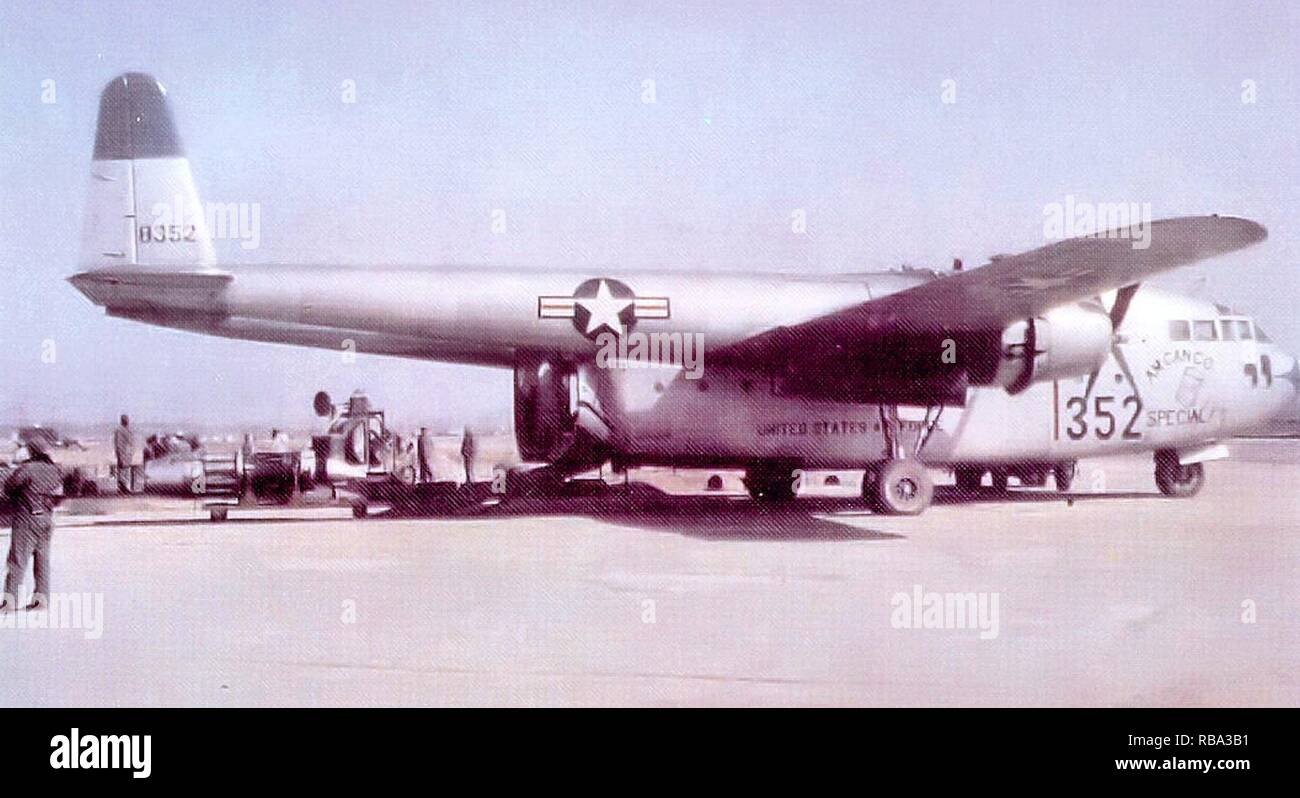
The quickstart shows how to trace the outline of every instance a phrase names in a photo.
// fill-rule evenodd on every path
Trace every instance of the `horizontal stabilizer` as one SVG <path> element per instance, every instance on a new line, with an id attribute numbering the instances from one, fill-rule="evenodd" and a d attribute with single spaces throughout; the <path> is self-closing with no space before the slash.
<path id="1" fill-rule="evenodd" d="M 231 274 L 222 272 L 123 271 L 125 270 L 86 270 L 67 279 L 93 302 L 112 311 L 137 311 L 162 307 L 187 309 L 206 314 L 219 313 L 223 310 L 222 294 L 233 278 Z"/>

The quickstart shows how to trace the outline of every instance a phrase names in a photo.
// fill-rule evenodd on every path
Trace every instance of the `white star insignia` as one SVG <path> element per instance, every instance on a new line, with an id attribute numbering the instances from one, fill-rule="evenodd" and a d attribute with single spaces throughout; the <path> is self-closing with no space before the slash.
<path id="1" fill-rule="evenodd" d="M 575 299 L 576 304 L 588 310 L 589 316 L 585 333 L 590 336 L 604 325 L 619 335 L 623 335 L 624 329 L 620 314 L 635 302 L 633 298 L 617 298 L 612 296 L 607 281 L 601 279 L 595 297 Z"/>

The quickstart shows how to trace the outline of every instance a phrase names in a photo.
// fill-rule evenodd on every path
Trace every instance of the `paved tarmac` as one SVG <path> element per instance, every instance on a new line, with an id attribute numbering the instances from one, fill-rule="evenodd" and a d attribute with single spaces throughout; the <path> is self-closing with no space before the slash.
<path id="1" fill-rule="evenodd" d="M 1235 459 L 1209 464 L 1207 488 L 1193 500 L 1167 500 L 1155 493 L 1148 457 L 1081 462 L 1072 504 L 1051 491 L 1023 491 L 1003 500 L 962 501 L 941 487 L 936 506 L 919 518 L 874 517 L 850 497 L 808 497 L 785 509 L 773 509 L 734 495 L 673 496 L 647 486 L 554 502 L 517 502 L 453 517 L 355 520 L 339 509 L 233 512 L 229 523 L 212 523 L 190 502 L 106 515 L 60 515 L 54 550 L 55 589 L 89 596 L 80 610 L 102 603 L 102 616 L 65 607 L 72 628 L 24 628 L 40 613 L 0 616 L 0 705 L 1295 705 L 1300 702 L 1300 493 L 1300 442 L 1254 441 L 1231 444 Z M 708 475 L 674 476 L 677 487 Z"/>

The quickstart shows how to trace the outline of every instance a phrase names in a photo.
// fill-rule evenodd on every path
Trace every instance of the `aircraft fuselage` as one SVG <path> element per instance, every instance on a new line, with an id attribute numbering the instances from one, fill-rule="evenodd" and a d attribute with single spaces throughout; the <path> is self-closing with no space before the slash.
<path id="1" fill-rule="evenodd" d="M 563 361 L 574 369 L 568 409 L 576 424 L 628 462 L 738 464 L 775 459 L 811 467 L 854 467 L 880 458 L 885 446 L 879 406 L 869 403 L 820 400 L 786 394 L 778 375 L 757 365 L 710 365 L 709 352 L 771 328 L 858 304 L 936 278 L 917 271 L 823 277 L 646 272 L 604 277 L 593 273 L 459 268 L 421 270 L 260 266 L 202 277 L 159 275 L 157 281 L 96 270 L 76 276 L 73 284 L 118 316 L 202 333 L 339 350 L 513 368 L 522 356 Z M 1102 453 L 1191 447 L 1255 427 L 1288 403 L 1295 392 L 1295 359 L 1258 335 L 1250 319 L 1223 314 L 1211 303 L 1146 288 L 1139 290 L 1111 351 L 1097 374 L 1034 383 L 1015 395 L 998 386 L 969 388 L 964 406 L 900 408 L 902 445 L 914 448 L 923 428 L 931 432 L 917 455 L 930 464 L 1064 461 Z M 598 358 L 615 325 L 627 335 L 692 337 L 702 343 L 697 368 Z M 1188 340 L 1174 340 L 1171 328 L 1186 321 Z"/>

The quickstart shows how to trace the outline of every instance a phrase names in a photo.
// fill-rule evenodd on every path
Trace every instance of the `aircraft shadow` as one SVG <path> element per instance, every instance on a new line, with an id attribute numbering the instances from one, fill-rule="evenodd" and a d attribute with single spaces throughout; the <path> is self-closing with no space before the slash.
<path id="1" fill-rule="evenodd" d="M 855 541 L 900 539 L 902 535 L 858 526 L 850 521 L 871 516 L 858 501 L 851 498 L 809 498 L 786 504 L 770 504 L 730 495 L 672 495 L 640 482 L 625 486 L 613 486 L 577 496 L 513 497 L 507 501 L 487 504 L 474 503 L 452 508 L 402 507 L 383 514 L 380 518 L 402 519 L 424 517 L 473 520 L 499 518 L 580 516 L 612 525 L 648 531 L 668 532 L 696 538 L 762 541 Z"/>
<path id="2" fill-rule="evenodd" d="M 493 518 L 583 516 L 609 524 L 651 531 L 662 531 L 709 539 L 845 541 L 902 539 L 906 535 L 858 526 L 859 520 L 873 517 L 859 496 L 803 497 L 787 504 L 770 504 L 735 495 L 673 495 L 641 482 L 625 486 L 600 487 L 582 496 L 515 497 L 500 503 L 489 503 L 471 502 L 455 506 L 405 506 L 383 514 L 385 518 L 489 519 Z M 1052 503 L 1163 497 L 1157 492 L 1063 493 L 1052 491 L 1014 490 L 1003 492 L 986 489 L 973 493 L 950 486 L 936 486 L 934 504 L 943 506 L 983 504 Z"/>
<path id="3" fill-rule="evenodd" d="M 844 542 L 903 539 L 907 536 L 859 525 L 873 516 L 858 496 L 813 496 L 782 504 L 765 503 L 732 494 L 674 495 L 642 482 L 628 485 L 585 486 L 572 495 L 519 497 L 497 503 L 485 484 L 453 495 L 442 495 L 441 500 L 402 505 L 374 513 L 368 522 L 422 518 L 456 521 L 530 517 L 553 518 L 578 516 L 624 528 L 671 533 L 702 539 L 761 541 L 795 541 Z M 1163 497 L 1158 492 L 1058 493 L 1054 491 L 1014 490 L 999 492 L 986 488 L 973 493 L 942 485 L 935 488 L 934 504 L 941 506 L 988 504 L 1053 503 Z M 126 527 L 214 525 L 208 518 L 172 519 L 106 520 L 71 524 L 75 527 L 106 525 Z M 323 518 L 281 517 L 241 518 L 237 514 L 220 524 L 320 524 Z"/>

